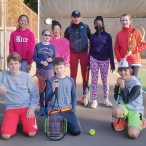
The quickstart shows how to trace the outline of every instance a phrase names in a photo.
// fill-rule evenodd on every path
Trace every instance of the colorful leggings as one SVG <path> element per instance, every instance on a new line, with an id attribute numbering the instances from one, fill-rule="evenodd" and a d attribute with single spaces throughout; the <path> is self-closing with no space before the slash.
<path id="1" fill-rule="evenodd" d="M 100 68 L 100 72 L 103 85 L 104 97 L 106 99 L 108 99 L 109 93 L 109 86 L 107 82 L 108 73 L 109 65 L 109 60 L 103 61 L 99 61 L 94 58 L 91 55 L 90 57 L 90 64 L 91 72 L 92 80 L 91 84 L 92 92 L 92 96 L 94 100 L 97 99 L 98 95 L 97 97 L 98 82 L 98 78 L 99 70 Z"/>

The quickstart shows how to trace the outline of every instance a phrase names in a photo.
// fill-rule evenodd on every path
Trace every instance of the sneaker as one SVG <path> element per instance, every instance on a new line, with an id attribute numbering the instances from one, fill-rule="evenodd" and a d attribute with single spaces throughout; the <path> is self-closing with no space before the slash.
<path id="1" fill-rule="evenodd" d="M 146 128 L 146 119 L 143 118 L 142 121 L 142 129 Z"/>
<path id="2" fill-rule="evenodd" d="M 113 118 L 113 124 L 112 122 L 114 130 L 119 131 L 125 130 L 124 129 L 126 125 L 127 125 L 128 121 L 127 119 L 119 119 Z"/>
<path id="3" fill-rule="evenodd" d="M 91 108 L 96 109 L 98 105 L 98 104 L 97 100 L 93 100 L 92 105 L 91 103 Z"/>
<path id="4" fill-rule="evenodd" d="M 112 107 L 112 103 L 107 99 L 105 100 L 104 101 L 104 105 L 108 107 Z"/>
<path id="5" fill-rule="evenodd" d="M 80 102 L 81 105 L 84 105 L 84 99 L 87 97 L 83 96 L 82 97 L 82 98 Z"/>
<path id="6" fill-rule="evenodd" d="M 40 109 L 39 116 L 44 116 L 45 114 L 45 108 L 41 107 Z"/>

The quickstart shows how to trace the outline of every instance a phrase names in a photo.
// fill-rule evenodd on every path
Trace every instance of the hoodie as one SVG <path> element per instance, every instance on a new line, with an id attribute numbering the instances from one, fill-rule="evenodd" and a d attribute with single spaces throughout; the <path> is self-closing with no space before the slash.
<path id="1" fill-rule="evenodd" d="M 19 54 L 21 56 L 21 60 L 26 60 L 27 62 L 27 64 L 31 64 L 33 61 L 33 57 L 34 49 L 35 41 L 34 34 L 27 28 L 24 30 L 20 30 L 18 27 L 16 30 L 11 33 L 9 45 L 9 52 L 10 54 L 15 52 Z"/>

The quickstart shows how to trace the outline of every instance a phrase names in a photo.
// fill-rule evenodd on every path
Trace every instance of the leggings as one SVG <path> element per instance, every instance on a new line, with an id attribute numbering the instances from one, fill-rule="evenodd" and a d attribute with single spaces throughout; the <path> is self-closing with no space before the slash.
<path id="1" fill-rule="evenodd" d="M 91 70 L 92 82 L 91 80 L 92 96 L 94 100 L 96 100 L 98 96 L 97 95 L 98 86 L 99 70 L 100 68 L 100 72 L 103 85 L 104 97 L 106 99 L 108 99 L 109 93 L 109 86 L 107 82 L 108 74 L 109 64 L 109 60 L 103 61 L 99 61 L 94 58 L 91 55 L 90 57 L 90 66 Z"/>

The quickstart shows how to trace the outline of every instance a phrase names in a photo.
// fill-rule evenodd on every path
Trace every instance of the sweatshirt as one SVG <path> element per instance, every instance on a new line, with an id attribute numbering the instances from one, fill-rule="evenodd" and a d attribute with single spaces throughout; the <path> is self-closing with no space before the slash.
<path id="1" fill-rule="evenodd" d="M 27 73 L 21 71 L 19 75 L 12 75 L 9 70 L 4 72 L 0 72 L 0 86 L 3 85 L 6 87 L 7 91 L 5 95 L 0 95 L 4 97 L 6 108 L 6 110 L 11 109 L 25 108 L 26 107 L 30 108 L 34 110 L 36 109 L 39 99 L 39 93 L 37 88 L 31 75 Z"/>
<path id="2" fill-rule="evenodd" d="M 60 57 L 64 59 L 65 61 L 65 65 L 68 66 L 69 66 L 70 58 L 70 54 L 69 43 L 67 39 L 63 37 L 62 37 L 58 39 L 56 39 L 53 35 L 50 40 L 50 43 L 54 45 L 56 50 L 56 57 Z"/>
<path id="3" fill-rule="evenodd" d="M 46 98 L 49 104 L 48 103 L 48 108 L 51 110 L 55 100 L 55 96 L 53 92 L 52 83 L 53 85 L 54 80 L 58 80 L 59 84 L 58 91 L 58 99 L 60 108 L 69 108 L 71 104 L 71 106 L 73 111 L 75 112 L 76 110 L 76 93 L 74 81 L 71 77 L 66 76 L 65 78 L 56 78 L 55 76 L 50 79 L 49 78 L 47 82 L 46 93 Z M 54 107 L 54 109 L 58 109 L 58 107 L 57 102 Z"/>
<path id="4" fill-rule="evenodd" d="M 14 52 L 18 53 L 21 57 L 21 60 L 26 60 L 27 62 L 27 64 L 31 64 L 33 61 L 33 57 L 34 49 L 35 41 L 34 34 L 27 28 L 24 30 L 20 30 L 18 27 L 16 30 L 11 33 L 10 37 L 9 48 L 9 52 L 10 54 Z"/>
<path id="5" fill-rule="evenodd" d="M 50 62 L 48 62 L 48 66 L 44 67 L 43 63 L 42 65 L 41 62 L 42 61 L 46 61 L 47 58 L 50 57 L 53 59 L 56 57 L 56 51 L 55 46 L 51 44 L 45 45 L 41 42 L 40 42 L 36 44 L 34 53 L 33 58 L 36 63 L 36 67 L 41 69 L 44 68 L 44 70 L 52 70 L 53 68 L 52 63 Z"/>

